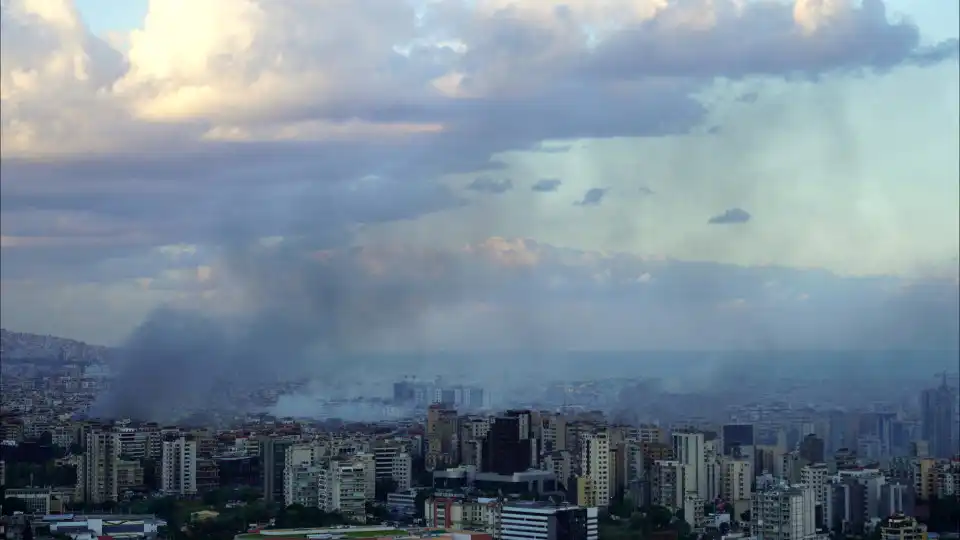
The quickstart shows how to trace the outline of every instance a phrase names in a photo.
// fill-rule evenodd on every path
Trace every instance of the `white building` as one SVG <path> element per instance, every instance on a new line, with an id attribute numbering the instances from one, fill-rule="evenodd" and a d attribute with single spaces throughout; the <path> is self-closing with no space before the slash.
<path id="1" fill-rule="evenodd" d="M 700 498 L 706 498 L 708 490 L 708 482 L 706 462 L 704 433 L 699 432 L 680 432 L 672 434 L 672 442 L 675 460 L 689 467 L 689 474 L 692 475 L 693 489 Z"/>
<path id="2" fill-rule="evenodd" d="M 181 436 L 173 439 L 164 440 L 162 444 L 161 473 L 161 491 L 166 494 L 173 495 L 191 495 L 197 493 L 196 476 L 197 454 L 197 442 L 191 438 Z"/>
<path id="3" fill-rule="evenodd" d="M 653 504 L 665 507 L 675 511 L 683 507 L 686 495 L 696 495 L 696 486 L 693 471 L 694 467 L 686 465 L 674 460 L 656 460 L 653 465 L 651 476 L 651 496 Z"/>
<path id="4" fill-rule="evenodd" d="M 824 518 L 822 523 L 816 524 L 819 526 L 827 526 L 826 511 L 831 492 L 830 475 L 829 470 L 825 463 L 808 465 L 803 467 L 800 472 L 800 479 L 802 484 L 809 486 L 814 490 L 815 499 L 815 503 L 823 509 Z"/>
<path id="5" fill-rule="evenodd" d="M 721 460 L 720 474 L 721 478 L 721 497 L 730 502 L 751 500 L 751 488 L 753 477 L 751 462 L 746 459 L 723 456 Z"/>
<path id="6" fill-rule="evenodd" d="M 394 481 L 398 491 L 404 491 L 410 488 L 412 481 L 412 469 L 413 459 L 406 444 L 394 443 L 389 443 L 374 448 L 374 456 L 377 479 L 390 479 Z"/>
<path id="7" fill-rule="evenodd" d="M 375 463 L 373 454 L 360 454 L 347 458 L 331 458 L 317 477 L 318 495 L 318 502 L 317 506 L 326 512 L 339 512 L 357 518 L 365 518 L 366 513 L 365 504 L 375 498 Z"/>
<path id="8" fill-rule="evenodd" d="M 817 537 L 815 518 L 815 496 L 813 488 L 803 485 L 789 487 L 784 485 L 767 491 L 754 493 L 751 500 L 751 534 L 761 540 L 795 540 L 812 539 Z"/>
<path id="9" fill-rule="evenodd" d="M 563 528 L 571 531 L 568 537 L 572 540 L 598 540 L 598 511 L 597 507 L 556 506 L 530 502 L 532 503 L 510 503 L 503 506 L 501 512 L 501 525 L 499 539 L 504 540 L 540 540 L 551 538 L 550 532 Z"/>
<path id="10" fill-rule="evenodd" d="M 75 495 L 77 500 L 95 504 L 107 501 L 117 501 L 119 493 L 118 474 L 121 447 L 118 433 L 104 430 L 91 430 L 84 434 L 84 452 L 80 457 L 77 470 L 77 482 Z"/>

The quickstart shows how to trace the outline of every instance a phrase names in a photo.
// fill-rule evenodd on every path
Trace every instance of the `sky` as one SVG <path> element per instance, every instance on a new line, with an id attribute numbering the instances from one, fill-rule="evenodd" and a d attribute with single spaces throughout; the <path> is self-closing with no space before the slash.
<path id="1" fill-rule="evenodd" d="M 432 0 L 384 2 L 380 0 L 3 0 L 1 73 L 0 315 L 4 328 L 114 344 L 182 329 L 183 317 L 201 317 L 214 327 L 261 337 L 284 336 L 301 348 L 404 350 L 521 349 L 957 348 L 960 211 L 959 4 L 937 0 Z"/>

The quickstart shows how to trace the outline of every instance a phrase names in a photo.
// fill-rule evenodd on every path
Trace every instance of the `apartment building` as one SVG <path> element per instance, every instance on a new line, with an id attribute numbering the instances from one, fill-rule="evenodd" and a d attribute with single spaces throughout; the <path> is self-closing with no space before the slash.
<path id="1" fill-rule="evenodd" d="M 191 437 L 180 436 L 178 437 L 169 437 L 162 442 L 162 450 L 160 488 L 163 493 L 170 495 L 186 496 L 197 494 L 197 441 Z"/>

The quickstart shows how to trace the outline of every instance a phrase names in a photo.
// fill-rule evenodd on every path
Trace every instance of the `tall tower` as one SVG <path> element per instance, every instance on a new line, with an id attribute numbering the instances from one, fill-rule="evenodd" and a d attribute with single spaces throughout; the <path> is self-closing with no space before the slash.
<path id="1" fill-rule="evenodd" d="M 956 426 L 954 420 L 955 397 L 953 389 L 948 386 L 946 373 L 941 373 L 941 384 L 936 388 L 927 389 L 922 392 L 920 401 L 921 406 L 922 438 L 928 442 L 931 456 L 938 458 L 950 458 L 957 454 L 958 450 L 954 442 Z"/>
<path id="2" fill-rule="evenodd" d="M 696 486 L 696 495 L 702 498 L 706 498 L 708 482 L 707 478 L 704 434 L 700 432 L 678 432 L 672 434 L 673 451 L 676 460 L 690 468 L 693 478 L 693 486 Z"/>

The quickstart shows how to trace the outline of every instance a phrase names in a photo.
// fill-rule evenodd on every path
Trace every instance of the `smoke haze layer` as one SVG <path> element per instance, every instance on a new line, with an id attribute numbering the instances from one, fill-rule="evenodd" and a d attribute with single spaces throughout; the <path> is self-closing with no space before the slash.
<path id="1" fill-rule="evenodd" d="M 731 351 L 940 349 L 957 347 L 960 226 L 960 121 L 957 29 L 936 24 L 956 19 L 957 2 L 899 1 L 900 17 L 882 0 L 711 0 L 436 0 L 414 3 L 382 0 L 150 2 L 146 16 L 106 38 L 92 29 L 110 16 L 69 0 L 2 0 L 0 210 L 0 313 L 5 327 L 123 345 L 118 378 L 92 409 L 96 415 L 165 419 L 196 407 L 243 410 L 253 390 L 268 383 L 313 377 L 314 390 L 389 370 L 352 352 L 524 351 L 508 358 L 453 356 L 469 377 L 518 378 L 573 375 L 552 354 L 556 351 L 698 350 Z M 673 379 L 707 386 L 730 359 L 710 356 L 693 377 L 677 362 Z"/>
<path id="2" fill-rule="evenodd" d="M 395 267 L 388 273 L 364 265 L 362 258 L 331 258 L 297 248 L 259 245 L 255 248 L 234 250 L 222 260 L 225 273 L 219 276 L 230 296 L 243 307 L 235 314 L 216 315 L 189 308 L 163 307 L 151 313 L 122 346 L 120 370 L 109 391 L 92 407 L 91 415 L 156 420 L 171 419 L 185 411 L 206 408 L 239 410 L 243 400 L 265 385 L 307 377 L 331 377 L 353 366 L 344 365 L 341 355 L 374 345 L 379 337 L 390 332 L 416 333 L 423 314 L 459 302 L 462 290 L 453 259 L 431 259 L 428 266 Z M 422 279 L 431 272 L 435 279 Z"/>

